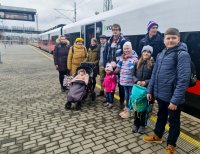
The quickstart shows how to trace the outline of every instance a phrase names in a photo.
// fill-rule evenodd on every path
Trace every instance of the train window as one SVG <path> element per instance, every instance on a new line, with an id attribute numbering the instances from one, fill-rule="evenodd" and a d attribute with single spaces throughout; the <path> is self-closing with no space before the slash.
<path id="1" fill-rule="evenodd" d="M 70 45 L 73 45 L 76 39 L 76 38 L 80 37 L 80 32 L 74 32 L 76 33 L 71 33 L 66 35 L 66 38 L 70 41 Z"/>
<path id="2" fill-rule="evenodd" d="M 56 35 L 51 37 L 53 45 L 56 45 L 56 39 L 60 36 Z"/>
<path id="3" fill-rule="evenodd" d="M 181 40 L 187 44 L 188 48 L 188 50 L 190 54 L 192 60 L 195 65 L 197 73 L 197 77 L 199 81 L 200 79 L 200 32 L 185 32 L 187 33 L 182 33 L 181 36 Z"/>
<path id="4" fill-rule="evenodd" d="M 85 30 L 85 26 L 81 26 L 81 36 L 84 40 Z"/>
<path id="5" fill-rule="evenodd" d="M 48 40 L 43 40 L 43 44 L 47 46 L 48 44 Z"/>
<path id="6" fill-rule="evenodd" d="M 97 22 L 96 25 L 96 37 L 98 40 L 101 34 L 102 36 L 102 22 Z"/>

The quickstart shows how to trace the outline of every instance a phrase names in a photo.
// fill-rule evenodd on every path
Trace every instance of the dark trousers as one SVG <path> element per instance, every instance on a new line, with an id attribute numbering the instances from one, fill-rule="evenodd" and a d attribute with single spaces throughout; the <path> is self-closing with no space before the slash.
<path id="1" fill-rule="evenodd" d="M 146 113 L 147 115 L 146 111 L 142 112 L 136 112 L 135 110 L 135 116 L 134 125 L 138 127 L 142 126 L 145 127 L 146 123 Z"/>
<path id="2" fill-rule="evenodd" d="M 114 96 L 114 92 L 106 92 L 106 101 L 109 103 L 113 104 Z"/>
<path id="3" fill-rule="evenodd" d="M 68 75 L 68 71 L 59 71 L 59 79 L 61 87 L 64 88 L 63 85 L 64 75 Z"/>
<path id="4" fill-rule="evenodd" d="M 95 75 L 92 79 L 93 80 L 92 83 L 93 81 L 92 88 L 93 92 L 96 86 L 96 77 Z"/>
<path id="5" fill-rule="evenodd" d="M 173 145 L 175 148 L 176 144 L 176 143 L 180 133 L 180 115 L 182 107 L 182 105 L 177 106 L 177 110 L 170 110 L 168 109 L 169 103 L 170 102 L 166 102 L 159 99 L 157 99 L 158 103 L 158 107 L 157 120 L 156 125 L 154 131 L 156 135 L 160 138 L 162 138 L 163 135 L 165 130 L 165 126 L 167 122 L 167 120 L 169 121 L 169 125 L 170 129 L 169 130 L 169 134 L 167 140 L 167 144 Z M 169 114 L 169 119 L 168 117 Z"/>
<path id="6" fill-rule="evenodd" d="M 125 95 L 124 87 L 118 83 L 119 93 L 120 101 L 120 105 L 124 105 Z"/>

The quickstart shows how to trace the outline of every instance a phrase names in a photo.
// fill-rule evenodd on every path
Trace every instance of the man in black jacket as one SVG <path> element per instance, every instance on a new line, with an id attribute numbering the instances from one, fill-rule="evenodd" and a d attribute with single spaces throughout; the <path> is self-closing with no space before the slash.
<path id="1" fill-rule="evenodd" d="M 150 21 L 147 26 L 147 31 L 148 31 L 144 38 L 141 39 L 139 44 L 138 51 L 137 50 L 139 58 L 141 55 L 141 53 L 143 46 L 149 45 L 152 46 L 154 51 L 152 56 L 155 62 L 158 53 L 162 51 L 165 47 L 164 43 L 163 42 L 163 38 L 162 34 L 158 31 L 158 24 L 154 21 Z"/>
<path id="2" fill-rule="evenodd" d="M 53 53 L 54 57 L 54 64 L 59 73 L 59 79 L 61 87 L 61 91 L 64 92 L 65 90 L 65 88 L 63 86 L 64 75 L 68 75 L 67 62 L 68 53 L 69 49 L 68 45 L 66 44 L 66 40 L 65 36 L 61 36 L 60 39 L 60 43 L 56 45 L 56 46 Z"/>

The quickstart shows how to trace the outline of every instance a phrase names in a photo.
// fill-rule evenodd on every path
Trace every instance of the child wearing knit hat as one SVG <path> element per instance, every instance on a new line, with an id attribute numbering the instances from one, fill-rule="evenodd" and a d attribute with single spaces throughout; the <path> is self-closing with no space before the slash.
<path id="1" fill-rule="evenodd" d="M 153 62 L 151 59 L 153 51 L 153 49 L 151 46 L 147 45 L 143 47 L 140 58 L 136 64 L 133 71 L 133 77 L 135 84 L 136 84 L 143 87 L 147 87 L 150 80 L 153 68 Z M 133 126 L 132 131 L 134 133 L 138 133 L 142 134 L 144 133 L 147 120 L 148 115 L 149 115 L 151 105 L 147 105 L 144 109 L 144 111 L 140 112 L 137 109 L 141 107 L 139 105 L 138 107 L 136 103 L 134 109 L 135 111 L 135 117 Z M 152 104 L 154 102 L 153 99 L 150 103 Z M 146 101 L 147 103 L 147 100 Z"/>
<path id="2" fill-rule="evenodd" d="M 124 87 L 126 99 L 126 107 L 125 107 L 123 112 L 119 114 L 122 118 L 128 118 L 130 116 L 130 112 L 131 108 L 129 105 L 129 100 L 133 84 L 134 84 L 133 75 L 133 69 L 135 64 L 138 60 L 138 57 L 136 53 L 132 48 L 132 46 L 131 42 L 127 41 L 123 46 L 123 54 L 121 58 L 117 64 L 117 69 L 120 73 L 120 85 L 122 85 Z"/>
<path id="3" fill-rule="evenodd" d="M 107 63 L 106 67 L 105 68 L 106 75 L 103 82 L 103 86 L 105 90 L 106 94 L 106 102 L 105 107 L 112 108 L 113 106 L 114 95 L 117 81 L 116 76 L 113 71 L 113 67 L 112 67 L 111 63 Z"/>

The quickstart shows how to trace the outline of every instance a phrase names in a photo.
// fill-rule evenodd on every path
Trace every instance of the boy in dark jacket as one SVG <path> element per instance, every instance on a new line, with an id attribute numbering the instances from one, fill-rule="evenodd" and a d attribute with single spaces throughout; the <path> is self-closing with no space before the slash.
<path id="1" fill-rule="evenodd" d="M 154 131 L 154 134 L 149 136 L 144 136 L 143 140 L 146 142 L 151 142 L 162 143 L 162 139 L 161 139 L 163 135 L 165 130 L 165 126 L 168 120 L 170 125 L 169 134 L 167 140 L 167 147 L 164 154 L 174 154 L 175 152 L 176 143 L 180 133 L 180 121 L 181 107 L 185 100 L 185 92 L 189 84 L 191 73 L 191 61 L 189 53 L 188 53 L 186 44 L 180 42 L 180 34 L 178 29 L 174 28 L 169 28 L 165 33 L 164 39 L 164 43 L 166 47 L 157 57 L 156 63 L 154 67 L 150 82 L 148 88 L 147 100 L 151 101 L 153 94 L 158 103 L 158 107 L 157 120 Z M 167 118 L 169 114 L 169 119 Z"/>

